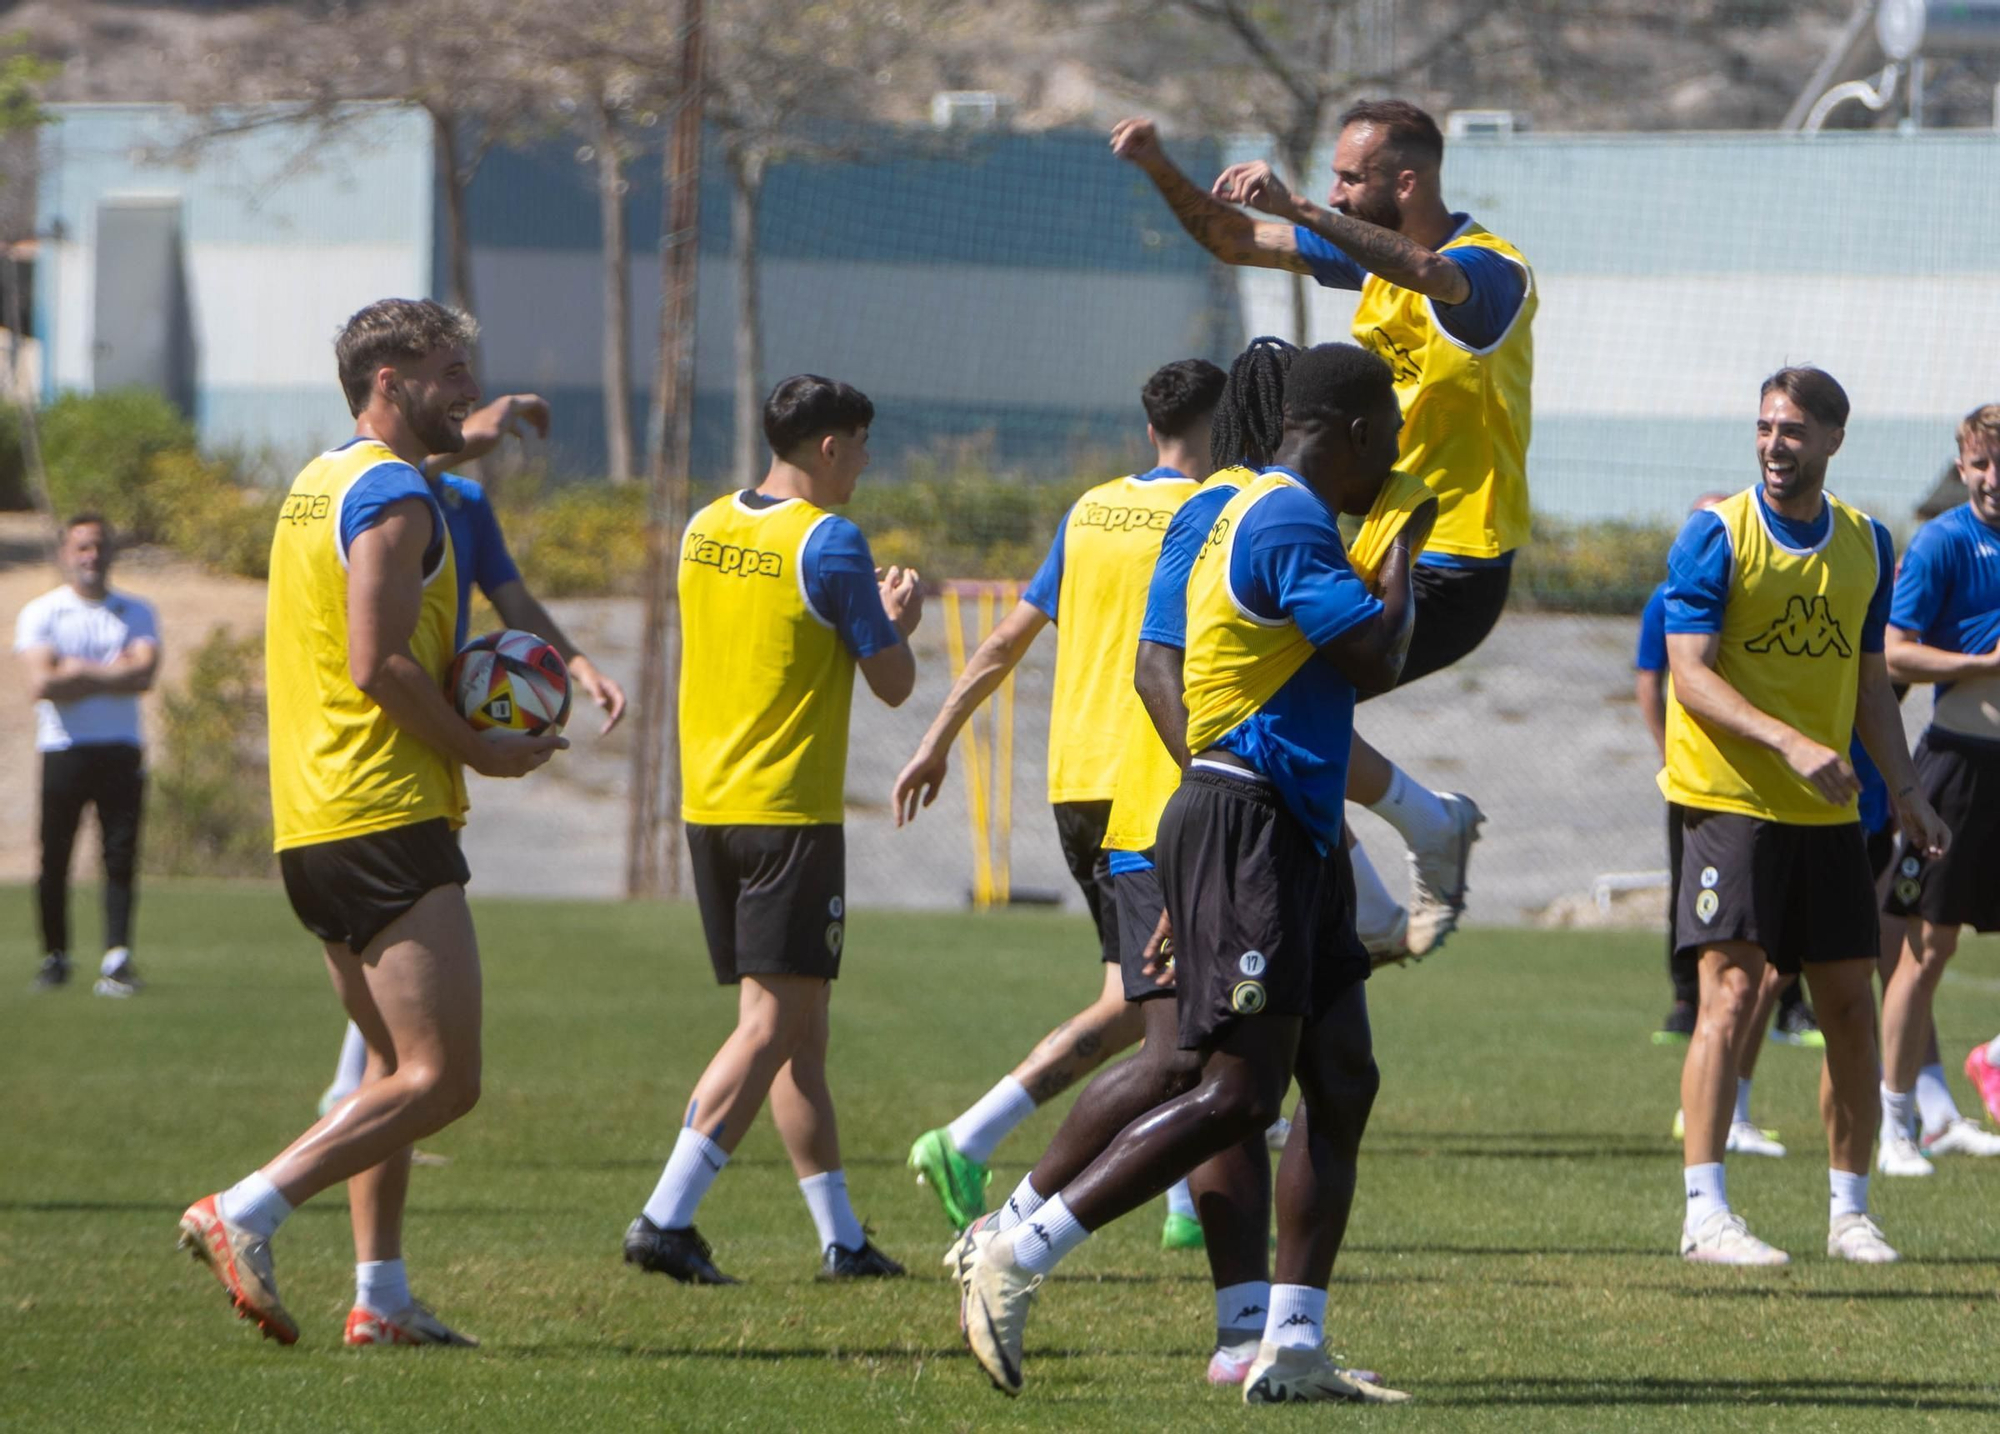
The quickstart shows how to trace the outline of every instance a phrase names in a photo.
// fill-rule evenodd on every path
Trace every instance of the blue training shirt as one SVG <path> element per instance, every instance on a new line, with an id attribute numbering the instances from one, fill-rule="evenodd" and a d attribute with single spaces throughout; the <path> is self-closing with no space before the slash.
<path id="1" fill-rule="evenodd" d="M 809 606 L 826 623 L 836 629 L 853 658 L 864 659 L 902 643 L 902 635 L 883 607 L 873 558 L 864 535 L 854 523 L 837 515 L 830 515 L 814 527 L 801 554 L 801 583 Z M 748 489 L 740 495 L 744 505 L 754 510 L 768 508 L 784 501 Z"/>
<path id="2" fill-rule="evenodd" d="M 1669 668 L 1665 639 L 1665 616 L 1667 584 L 1663 581 L 1654 589 L 1642 611 L 1634 663 L 1635 670 L 1659 673 L 1666 672 Z"/>
<path id="3" fill-rule="evenodd" d="M 1914 633 L 1924 645 L 1961 654 L 1990 653 L 2000 642 L 2000 534 L 1979 519 L 1968 503 L 1954 509 L 1922 526 L 1912 539 L 1895 582 L 1889 621 L 1900 629 Z M 1936 691 L 1947 692 L 1950 683 L 1939 683 Z"/>
<path id="4" fill-rule="evenodd" d="M 1058 622 L 1058 609 L 1065 562 L 1065 534 L 1073 509 L 1066 509 L 1058 525 L 1048 554 L 1022 594 L 1022 599 L 1037 608 L 1052 622 Z M 1134 476 L 1135 481 L 1145 482 L 1166 478 L 1185 481 L 1185 475 L 1170 467 L 1158 466 Z"/>
<path id="5" fill-rule="evenodd" d="M 497 591 L 521 577 L 508 549 L 495 511 L 479 483 L 449 472 L 441 477 L 436 490 L 455 549 L 459 604 L 455 644 L 462 649 L 467 639 L 472 588 L 476 585 L 490 602 Z"/>
<path id="6" fill-rule="evenodd" d="M 1294 480 L 1245 511 L 1232 539 L 1229 580 L 1235 601 L 1253 618 L 1269 623 L 1292 622 L 1315 648 L 1323 648 L 1384 607 L 1349 565 L 1333 513 L 1295 472 L 1277 468 Z M 1339 839 L 1344 819 L 1346 779 L 1357 692 L 1350 680 L 1330 661 L 1317 654 L 1307 660 L 1262 709 L 1222 736 L 1215 745 L 1235 754 L 1272 781 L 1283 801 L 1324 853 Z"/>

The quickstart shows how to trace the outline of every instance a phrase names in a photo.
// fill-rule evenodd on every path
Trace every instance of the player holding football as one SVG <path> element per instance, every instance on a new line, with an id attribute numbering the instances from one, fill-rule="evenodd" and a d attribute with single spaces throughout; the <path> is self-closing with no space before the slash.
<path id="1" fill-rule="evenodd" d="M 1117 920 L 1109 900 L 1104 837 L 1124 749 L 1122 737 L 1142 711 L 1129 679 L 1147 584 L 1167 524 L 1208 471 L 1211 419 L 1226 381 L 1223 371 L 1203 359 L 1167 363 L 1148 378 L 1140 395 L 1157 461 L 1150 470 L 1095 485 L 1066 512 L 1045 560 L 1014 608 L 972 654 L 912 757 L 895 780 L 890 799 L 899 826 L 911 821 L 943 788 L 951 745 L 967 720 L 1026 655 L 1042 629 L 1053 623 L 1061 630 L 1051 701 L 1047 763 L 1049 798 L 1064 856 L 1097 929 L 1103 976 L 1097 998 L 1039 1041 L 1027 1058 L 949 1125 L 923 1133 L 910 1149 L 908 1164 L 935 1193 L 955 1231 L 985 1211 L 990 1157 L 1000 1141 L 1038 1108 L 1139 1038 L 1143 1024 L 1121 989 Z"/>
<path id="2" fill-rule="evenodd" d="M 335 343 L 340 380 L 356 423 L 355 438 L 309 463 L 290 487 L 272 544 L 267 619 L 267 684 L 274 833 L 287 895 L 303 924 L 321 940 L 334 987 L 368 1043 L 368 1080 L 271 1161 L 226 1190 L 197 1201 L 180 1219 L 181 1244 L 210 1266 L 239 1314 L 287 1345 L 299 1335 L 277 1292 L 270 1242 L 283 1220 L 314 1194 L 346 1180 L 357 1259 L 357 1298 L 344 1332 L 347 1344 L 472 1344 L 411 1297 L 400 1239 L 412 1144 L 469 1112 L 480 1093 L 481 978 L 476 939 L 462 888 L 469 875 L 455 835 L 466 810 L 462 766 L 499 778 L 526 775 L 567 744 L 559 736 L 476 733 L 443 696 L 442 679 L 453 654 L 458 597 L 446 516 L 419 469 L 430 455 L 454 452 L 479 393 L 468 359 L 477 328 L 468 316 L 430 301 L 384 299 L 354 314 Z"/>
<path id="3" fill-rule="evenodd" d="M 1167 159 L 1151 120 L 1129 118 L 1112 130 L 1112 149 L 1147 173 L 1190 236 L 1224 262 L 1311 275 L 1320 285 L 1361 292 L 1353 323 L 1354 340 L 1391 364 L 1405 421 L 1398 466 L 1425 481 L 1439 497 L 1439 518 L 1414 578 L 1419 615 L 1402 681 L 1446 668 L 1474 650 L 1497 622 L 1508 591 L 1513 553 L 1529 536 L 1529 509 L 1525 461 L 1531 428 L 1532 324 L 1538 302 L 1531 269 L 1515 247 L 1445 205 L 1440 192 L 1443 137 L 1429 115 L 1405 101 L 1364 101 L 1343 113 L 1334 156 L 1334 184 L 1325 208 L 1294 194 L 1264 162 L 1231 165 L 1205 193 Z M 1349 776 L 1349 795 L 1398 829 L 1412 858 L 1407 944 L 1416 955 L 1432 949 L 1454 929 L 1464 906 L 1465 866 L 1482 816 L 1468 797 L 1431 792 L 1358 739 Z M 1244 203 L 1282 222 L 1258 222 L 1229 206 Z M 1357 880 L 1369 881 L 1365 855 L 1356 852 Z"/>
<path id="4" fill-rule="evenodd" d="M 720 498 L 693 517 L 682 544 L 678 577 L 684 646 L 679 712 L 685 823 L 698 903 L 716 980 L 738 988 L 738 1024 L 698 1080 L 664 1173 L 623 1239 L 625 1261 L 686 1283 L 729 1284 L 694 1225 L 696 1209 L 768 1098 L 818 1235 L 822 1279 L 900 1276 L 903 1268 L 873 1245 L 851 1207 L 826 1072 L 830 993 L 843 956 L 845 904 L 844 789 L 853 680 L 857 666 L 876 698 L 899 707 L 913 690 L 916 663 L 906 640 L 921 618 L 917 572 L 892 567 L 879 578 L 860 529 L 828 510 L 847 503 L 867 462 L 873 405 L 855 388 L 813 374 L 779 382 L 765 403 L 762 424 L 774 458 L 760 487 Z"/>
<path id="5" fill-rule="evenodd" d="M 1930 861 L 1918 850 L 1900 851 L 1885 910 L 1908 919 L 1905 947 L 1886 988 L 1883 1004 L 1882 1134 L 1877 1166 L 1886 1174 L 1930 1174 L 1930 1154 L 2000 1155 L 2000 1138 L 1959 1116 L 1948 1095 L 1923 1100 L 1927 1042 L 1935 1056 L 1933 1005 L 1937 984 L 1966 924 L 1981 932 L 2000 930 L 2000 886 L 1992 875 L 2000 847 L 2000 403 L 1974 409 L 1957 427 L 1957 469 L 1969 501 L 1918 529 L 1896 580 L 1886 639 L 1889 672 L 1904 682 L 1937 684 L 1933 720 L 1920 740 L 1913 762 L 1923 794 L 1954 833 L 1951 848 Z M 2000 1077 L 1983 1043 L 1967 1055 L 1966 1072 L 1990 1106 L 2000 1088 Z M 1943 1085 L 1941 1069 L 1931 1070 L 1932 1090 Z M 1918 1106 L 1922 1108 L 1921 1151 L 1916 1147 Z"/>
<path id="6" fill-rule="evenodd" d="M 1294 1124 L 1278 1173 L 1279 1244 L 1264 1337 L 1245 1384 L 1246 1403 L 1408 1398 L 1333 1365 L 1322 1348 L 1326 1289 L 1352 1200 L 1357 1149 L 1379 1081 L 1369 1036 L 1364 985 L 1369 960 L 1352 931 L 1351 886 L 1337 878 L 1346 767 L 1356 692 L 1393 687 L 1412 628 L 1409 535 L 1384 553 L 1374 597 L 1345 557 L 1334 514 L 1369 512 L 1390 479 L 1400 418 L 1388 365 L 1352 345 L 1322 345 L 1298 356 L 1286 379 L 1284 436 L 1275 462 L 1226 503 L 1188 576 L 1184 677 L 1189 770 L 1159 819 L 1155 857 L 1173 936 L 1179 1047 L 1199 1056 L 1197 1083 L 1128 1125 L 1095 1160 L 1011 1230 L 976 1229 L 965 1243 L 961 1279 L 964 1325 L 974 1355 L 998 1389 L 1018 1394 L 1027 1308 L 1043 1277 L 1090 1235 L 1204 1160 L 1257 1135 L 1273 1118 L 1294 1075 L 1308 1115 Z"/>
<path id="7" fill-rule="evenodd" d="M 1689 1260 L 1731 1264 L 1784 1264 L 1789 1257 L 1755 1236 L 1727 1202 L 1723 1161 L 1737 1070 L 1766 963 L 1806 975 L 1825 1040 L 1821 1101 L 1828 1137 L 1831 1200 L 1827 1251 L 1834 1258 L 1881 1264 L 1899 1258 L 1867 1213 L 1868 1162 L 1879 1115 L 1873 989 L 1878 933 L 1875 892 L 1855 799 L 1860 785 L 1842 752 L 1856 731 L 1886 780 L 1903 840 L 1910 851 L 1941 856 L 1950 835 L 1917 785 L 1882 650 L 1895 564 L 1892 542 L 1880 524 L 1823 491 L 1828 462 L 1841 445 L 1850 403 L 1838 383 L 1817 368 L 1785 368 L 1764 380 L 1755 434 L 1761 482 L 1690 518 L 1670 553 L 1666 621 L 1670 667 L 1663 793 L 1685 809 L 1682 879 L 1675 897 L 1678 946 L 1699 951 L 1699 1016 L 1682 1075 L 1686 1211 L 1679 1250 Z"/>

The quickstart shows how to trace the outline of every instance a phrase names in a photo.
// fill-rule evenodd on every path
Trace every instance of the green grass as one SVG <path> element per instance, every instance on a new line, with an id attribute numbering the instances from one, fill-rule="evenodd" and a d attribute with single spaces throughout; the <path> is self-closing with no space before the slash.
<path id="1" fill-rule="evenodd" d="M 488 901 L 477 906 L 488 971 L 486 1097 L 471 1118 L 425 1143 L 452 1163 L 415 1172 L 409 1244 L 418 1293 L 486 1342 L 480 1351 L 343 1351 L 351 1256 L 338 1192 L 303 1208 L 278 1239 L 282 1284 L 305 1337 L 285 1351 L 232 1320 L 209 1277 L 171 1249 L 182 1205 L 246 1173 L 309 1121 L 342 1026 L 315 953 L 273 889 L 154 885 L 144 894 L 142 959 L 154 986 L 130 1003 L 26 991 L 34 953 L 18 934 L 0 948 L 0 1426 L 9 1429 L 958 1429 L 1175 1430 L 1354 1419 L 1409 1430 L 1990 1428 L 2000 1408 L 1991 1344 L 2000 1265 L 1990 1170 L 1946 1162 L 1931 1181 L 1877 1182 L 1875 1206 L 1906 1262 L 1868 1271 L 1824 1259 L 1825 1177 L 1814 1112 L 1816 1060 L 1771 1047 L 1760 1072 L 1757 1116 L 1794 1143 L 1789 1161 L 1731 1161 L 1732 1194 L 1761 1232 L 1800 1257 L 1783 1273 L 1701 1270 L 1675 1260 L 1679 1157 L 1668 1137 L 1678 1059 L 1646 1042 L 1665 1000 L 1651 936 L 1467 932 L 1436 962 L 1371 986 L 1383 1081 L 1328 1321 L 1338 1347 L 1418 1397 L 1402 1411 L 1252 1412 L 1201 1383 L 1211 1311 L 1203 1261 L 1157 1251 L 1158 1204 L 1098 1236 L 1048 1286 L 1029 1329 L 1026 1394 L 1012 1403 L 990 1390 L 957 1342 L 952 1291 L 935 1262 L 948 1232 L 901 1165 L 910 1139 L 972 1100 L 1097 984 L 1080 924 L 1051 914 L 855 917 L 837 999 L 833 1074 L 857 1205 L 914 1278 L 875 1286 L 816 1286 L 813 1232 L 769 1125 L 751 1134 L 701 1214 L 738 1290 L 690 1290 L 620 1265 L 619 1234 L 652 1187 L 692 1079 L 730 1023 L 733 1002 L 711 984 L 689 909 Z M 1949 1062 L 2000 1025 L 2000 990 L 1985 942 L 1971 945 L 1939 1003 Z M 1002 1150 L 998 1182 L 1009 1185 L 1046 1142 L 1060 1111 L 1044 1111 Z M 14 931 L 26 931 L 26 893 L 13 891 Z"/>

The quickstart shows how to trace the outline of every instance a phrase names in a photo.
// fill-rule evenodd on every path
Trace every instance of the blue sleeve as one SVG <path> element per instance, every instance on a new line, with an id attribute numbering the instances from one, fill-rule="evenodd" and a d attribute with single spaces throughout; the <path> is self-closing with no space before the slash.
<path id="1" fill-rule="evenodd" d="M 1315 648 L 1322 647 L 1382 610 L 1382 603 L 1372 595 L 1348 563 L 1330 516 L 1305 507 L 1318 501 L 1303 493 L 1278 493 L 1248 511 L 1232 552 L 1231 577 L 1239 602 L 1266 620 L 1290 619 Z"/>
<path id="2" fill-rule="evenodd" d="M 902 636 L 882 605 L 873 559 L 864 536 L 852 522 L 836 516 L 820 522 L 809 538 L 802 553 L 804 591 L 812 609 L 838 633 L 854 658 L 864 659 L 902 643 Z"/>
<path id="3" fill-rule="evenodd" d="M 1065 546 L 1064 536 L 1073 508 L 1066 510 L 1044 561 L 1022 594 L 1022 599 L 1038 609 L 1054 623 L 1058 620 L 1059 597 L 1063 574 Z"/>
<path id="4" fill-rule="evenodd" d="M 1368 272 L 1331 241 L 1305 226 L 1295 226 L 1294 233 L 1297 252 L 1308 263 L 1313 277 L 1323 287 L 1358 290 L 1368 276 Z"/>
<path id="5" fill-rule="evenodd" d="M 1863 653 L 1880 653 L 1884 651 L 1886 626 L 1889 618 L 1895 573 L 1895 555 L 1893 541 L 1886 528 L 1878 521 L 1871 519 L 1876 544 L 1878 563 L 1878 577 L 1864 623 L 1861 645 Z"/>
<path id="6" fill-rule="evenodd" d="M 1920 634 L 1928 633 L 1942 613 L 1952 586 L 1952 546 L 1940 522 L 1934 521 L 1917 530 L 1906 553 L 1901 570 L 1895 578 L 1888 622 L 1899 628 Z"/>
<path id="7" fill-rule="evenodd" d="M 507 549 L 495 510 L 478 485 L 467 483 L 462 489 L 465 511 L 473 537 L 472 579 L 489 600 L 497 590 L 520 578 L 519 570 Z"/>
<path id="8" fill-rule="evenodd" d="M 1465 300 L 1453 306 L 1435 302 L 1432 307 L 1439 323 L 1459 343 L 1471 349 L 1485 349 L 1498 342 L 1512 324 L 1526 298 L 1527 276 L 1521 267 L 1497 251 L 1467 245 L 1449 249 L 1445 254 L 1466 275 L 1471 291 Z"/>
<path id="9" fill-rule="evenodd" d="M 1140 633 L 1140 640 L 1179 649 L 1185 649 L 1186 589 L 1192 565 L 1215 520 L 1234 490 L 1211 490 L 1219 500 L 1198 492 L 1175 513 L 1163 538 L 1150 583 Z"/>
<path id="10" fill-rule="evenodd" d="M 1729 587 L 1732 555 L 1726 528 L 1717 514 L 1705 510 L 1690 516 L 1669 554 L 1665 604 L 1665 632 L 1670 633 L 1719 633 L 1722 628 Z"/>
<path id="11" fill-rule="evenodd" d="M 1642 614 L 1634 665 L 1637 670 L 1657 673 L 1667 670 L 1669 663 L 1666 650 L 1665 629 L 1666 584 L 1662 583 L 1654 589 L 1645 606 Z"/>
<path id="12" fill-rule="evenodd" d="M 403 462 L 385 462 L 366 470 L 347 490 L 339 517 L 339 541 L 343 558 L 356 537 L 381 523 L 386 510 L 395 504 L 414 498 L 423 500 L 430 508 L 433 520 L 433 548 L 444 529 L 443 514 L 434 494 L 418 470 Z"/>

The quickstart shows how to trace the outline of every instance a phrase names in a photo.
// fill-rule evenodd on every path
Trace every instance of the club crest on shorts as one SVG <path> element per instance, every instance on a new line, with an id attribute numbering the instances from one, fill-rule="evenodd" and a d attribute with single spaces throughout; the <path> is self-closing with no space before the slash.
<path id="1" fill-rule="evenodd" d="M 829 916 L 836 921 L 840 921 L 844 915 L 844 902 L 842 896 L 836 895 L 830 899 L 828 906 Z"/>
<path id="2" fill-rule="evenodd" d="M 841 921 L 836 920 L 828 924 L 825 935 L 825 944 L 830 954 L 837 958 L 841 953 L 844 942 L 844 926 Z"/>
<path id="3" fill-rule="evenodd" d="M 1233 987 L 1230 998 L 1231 1009 L 1239 1015 L 1253 1015 L 1263 1010 L 1267 1002 L 1267 994 L 1263 984 L 1255 980 L 1246 980 L 1238 983 Z"/>
<path id="4" fill-rule="evenodd" d="M 1921 894 L 1920 882 L 1913 876 L 1905 876 L 1896 883 L 1895 895 L 1898 902 L 1904 905 L 1915 905 Z"/>
<path id="5" fill-rule="evenodd" d="M 1719 873 L 1717 868 L 1711 865 L 1704 867 L 1699 876 L 1699 884 L 1704 891 L 1712 891 L 1719 883 Z"/>
<path id="6" fill-rule="evenodd" d="M 1915 878 L 1919 874 L 1921 867 L 1920 859 L 1912 855 L 1907 855 L 1901 860 L 1900 867 L 1901 875 L 1906 878 Z"/>
<path id="7" fill-rule="evenodd" d="M 1706 924 L 1713 921 L 1719 909 L 1719 898 L 1713 889 L 1704 889 L 1699 894 L 1694 905 L 1695 912 L 1699 920 Z"/>
<path id="8" fill-rule="evenodd" d="M 1237 963 L 1240 973 L 1247 978 L 1259 978 L 1265 972 L 1267 965 L 1266 958 L 1260 951 L 1251 950 L 1242 954 Z"/>

